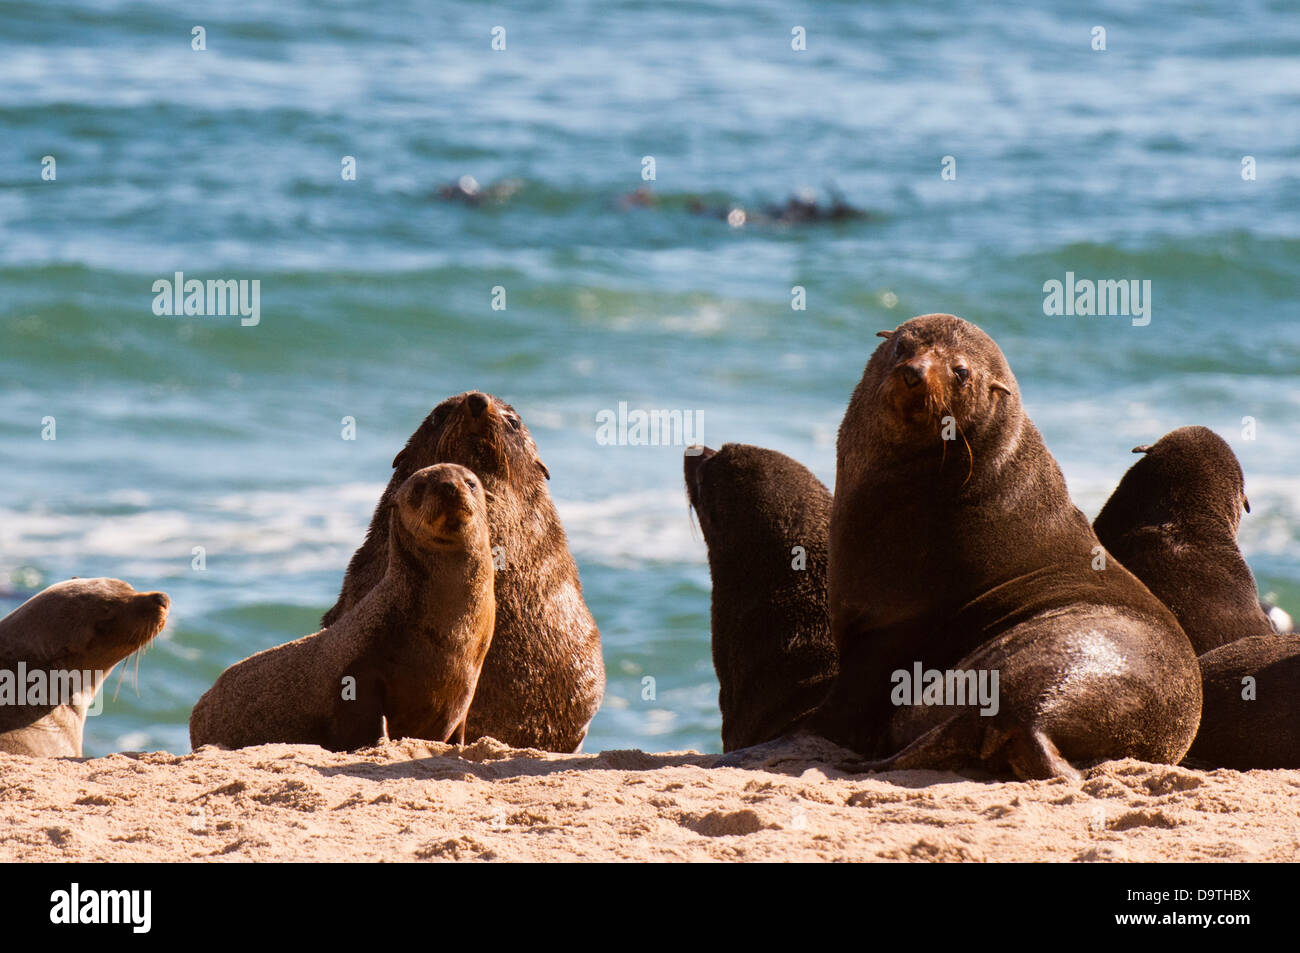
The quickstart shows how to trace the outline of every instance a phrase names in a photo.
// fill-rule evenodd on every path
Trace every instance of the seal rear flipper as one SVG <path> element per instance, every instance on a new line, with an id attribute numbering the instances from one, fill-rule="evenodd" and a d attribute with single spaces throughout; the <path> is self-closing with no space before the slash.
<path id="1" fill-rule="evenodd" d="M 334 751 L 351 751 L 377 744 L 387 738 L 385 715 L 386 687 L 382 678 L 375 672 L 364 672 L 354 676 L 356 697 L 352 699 L 344 698 L 342 692 L 335 701 L 328 723 L 323 746 Z"/>
<path id="2" fill-rule="evenodd" d="M 1004 773 L 1008 768 L 1021 780 L 1049 779 L 1055 777 L 1080 778 L 1079 773 L 1060 753 L 1048 735 L 1039 729 L 1017 725 L 1007 728 L 992 724 L 981 724 L 982 716 L 962 712 L 923 734 L 894 755 L 868 764 L 867 769 L 876 772 L 917 769 L 963 771 L 977 768 L 992 773 Z"/>
<path id="3" fill-rule="evenodd" d="M 1012 769 L 1021 780 L 1049 779 L 1055 777 L 1063 777 L 1073 780 L 1081 780 L 1081 775 L 1062 755 L 1050 737 L 1040 728 L 1022 728 L 1014 734 L 1008 753 L 1008 759 Z"/>

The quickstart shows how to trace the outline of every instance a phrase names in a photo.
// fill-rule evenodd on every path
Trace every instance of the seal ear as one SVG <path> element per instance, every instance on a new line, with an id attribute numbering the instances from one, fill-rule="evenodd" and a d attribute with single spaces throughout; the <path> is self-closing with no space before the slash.
<path id="1" fill-rule="evenodd" d="M 896 331 L 890 330 L 881 330 L 876 333 L 876 336 L 881 337 L 887 339 L 891 339 L 895 332 Z"/>
<path id="2" fill-rule="evenodd" d="M 1147 453 L 1152 449 L 1152 445 L 1140 445 L 1133 448 L 1131 452 L 1136 453 Z"/>
<path id="3" fill-rule="evenodd" d="M 400 463 L 403 461 L 407 454 L 409 447 L 407 448 L 403 448 L 394 458 L 391 465 L 393 469 L 397 469 Z"/>
<path id="4" fill-rule="evenodd" d="M 992 392 L 996 392 L 1000 391 L 1008 395 L 1012 393 L 1011 388 L 996 378 L 990 380 L 990 389 Z"/>
<path id="5" fill-rule="evenodd" d="M 1249 514 L 1251 511 L 1249 500 L 1243 492 L 1242 498 L 1243 506 L 1246 513 Z"/>
<path id="6" fill-rule="evenodd" d="M 538 456 L 536 462 L 538 467 L 548 481 L 552 478 L 548 469 Z"/>

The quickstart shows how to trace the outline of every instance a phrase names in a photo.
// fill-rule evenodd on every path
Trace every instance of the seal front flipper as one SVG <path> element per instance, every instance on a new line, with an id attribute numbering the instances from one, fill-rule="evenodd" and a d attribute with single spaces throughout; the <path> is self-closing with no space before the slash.
<path id="1" fill-rule="evenodd" d="M 375 745 L 388 738 L 384 715 L 386 688 L 383 678 L 378 671 L 366 666 L 347 675 L 355 679 L 355 698 L 347 698 L 342 690 L 334 704 L 326 731 L 325 747 L 333 751 L 351 751 Z"/>

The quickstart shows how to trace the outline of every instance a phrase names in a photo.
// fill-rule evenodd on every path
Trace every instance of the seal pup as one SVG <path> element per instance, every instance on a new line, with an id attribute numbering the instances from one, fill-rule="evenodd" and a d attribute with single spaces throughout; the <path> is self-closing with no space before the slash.
<path id="1" fill-rule="evenodd" d="M 104 680 L 118 663 L 153 640 L 165 625 L 170 603 L 165 592 L 137 592 L 129 583 L 113 578 L 75 578 L 52 585 L 23 603 L 0 621 L 0 752 L 48 757 L 81 757 L 85 718 Z M 17 672 L 44 672 L 44 687 L 39 698 L 23 705 L 17 693 L 10 697 L 3 683 L 27 696 L 33 687 L 29 679 L 23 687 L 17 684 Z"/>
<path id="2" fill-rule="evenodd" d="M 1022 779 L 1078 775 L 1072 764 L 1126 757 L 1175 764 L 1190 746 L 1200 715 L 1200 678 L 1192 648 L 1171 612 L 1114 559 L 1094 569 L 1102 549 L 1085 516 L 1071 502 L 1060 470 L 1022 406 L 1017 383 L 998 345 L 978 327 L 950 314 L 916 316 L 882 336 L 850 401 L 838 435 L 836 484 L 831 521 L 828 594 L 832 631 L 841 670 L 827 700 L 805 725 L 864 756 L 879 758 L 875 770 L 916 767 L 1010 771 Z M 899 674 L 920 670 L 998 675 L 996 703 L 987 717 L 960 695 L 940 695 L 937 704 L 899 697 Z"/>
<path id="3" fill-rule="evenodd" d="M 1127 471 L 1092 525 L 1105 549 L 1134 574 L 1173 612 L 1199 655 L 1243 637 L 1272 633 L 1275 627 L 1261 607 L 1255 580 L 1235 541 L 1243 511 L 1250 512 L 1241 466 L 1227 442 L 1206 427 L 1190 426 L 1172 431 L 1153 444 L 1133 448 L 1143 456 Z"/>
<path id="4" fill-rule="evenodd" d="M 464 742 L 465 719 L 491 638 L 494 623 L 493 570 L 483 487 L 471 471 L 450 463 L 418 469 L 396 491 L 388 515 L 388 554 L 384 575 L 357 604 L 325 630 L 256 654 L 228 668 L 194 707 L 189 724 L 193 748 L 209 743 L 234 748 L 275 742 L 316 744 L 332 750 L 355 750 L 389 737 Z"/>
<path id="5" fill-rule="evenodd" d="M 1300 768 L 1300 658 L 1300 635 L 1265 634 L 1246 637 L 1214 649 L 1199 658 L 1203 679 L 1203 711 L 1200 729 L 1183 763 L 1204 769 L 1229 768 L 1240 770 L 1284 768 Z"/>
<path id="6" fill-rule="evenodd" d="M 683 457 L 687 494 L 705 537 L 713 586 L 711 604 L 712 657 L 719 682 L 723 748 L 727 752 L 776 739 L 789 731 L 821 703 L 836 672 L 836 654 L 831 640 L 826 591 L 826 564 L 832 494 L 809 470 L 783 453 L 744 444 L 725 444 L 718 452 L 706 447 L 689 448 Z"/>
<path id="7" fill-rule="evenodd" d="M 513 407 L 490 395 L 473 390 L 444 400 L 428 415 L 393 461 L 394 474 L 378 503 L 365 541 L 350 560 L 337 604 L 323 618 L 327 626 L 369 591 L 385 570 L 389 516 L 393 495 L 411 472 L 437 462 L 455 462 L 468 468 L 481 478 L 488 501 L 488 518 L 496 565 L 496 628 L 469 714 L 468 739 L 489 735 L 509 745 L 559 752 L 577 752 L 603 696 L 605 676 L 598 629 L 584 601 L 577 569 L 547 486 L 550 475 L 525 424 Z"/>

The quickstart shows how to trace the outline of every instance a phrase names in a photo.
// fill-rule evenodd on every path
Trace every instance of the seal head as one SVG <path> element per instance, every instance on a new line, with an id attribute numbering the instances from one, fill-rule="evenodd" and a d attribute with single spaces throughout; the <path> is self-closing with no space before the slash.
<path id="1" fill-rule="evenodd" d="M 1133 449 L 1143 455 L 1124 476 L 1093 524 L 1103 545 L 1174 612 L 1199 655 L 1243 637 L 1273 633 L 1274 628 L 1261 606 L 1254 578 L 1235 541 L 1243 512 L 1250 512 L 1241 466 L 1228 444 L 1209 428 L 1193 426 L 1175 429 L 1154 444 Z"/>

